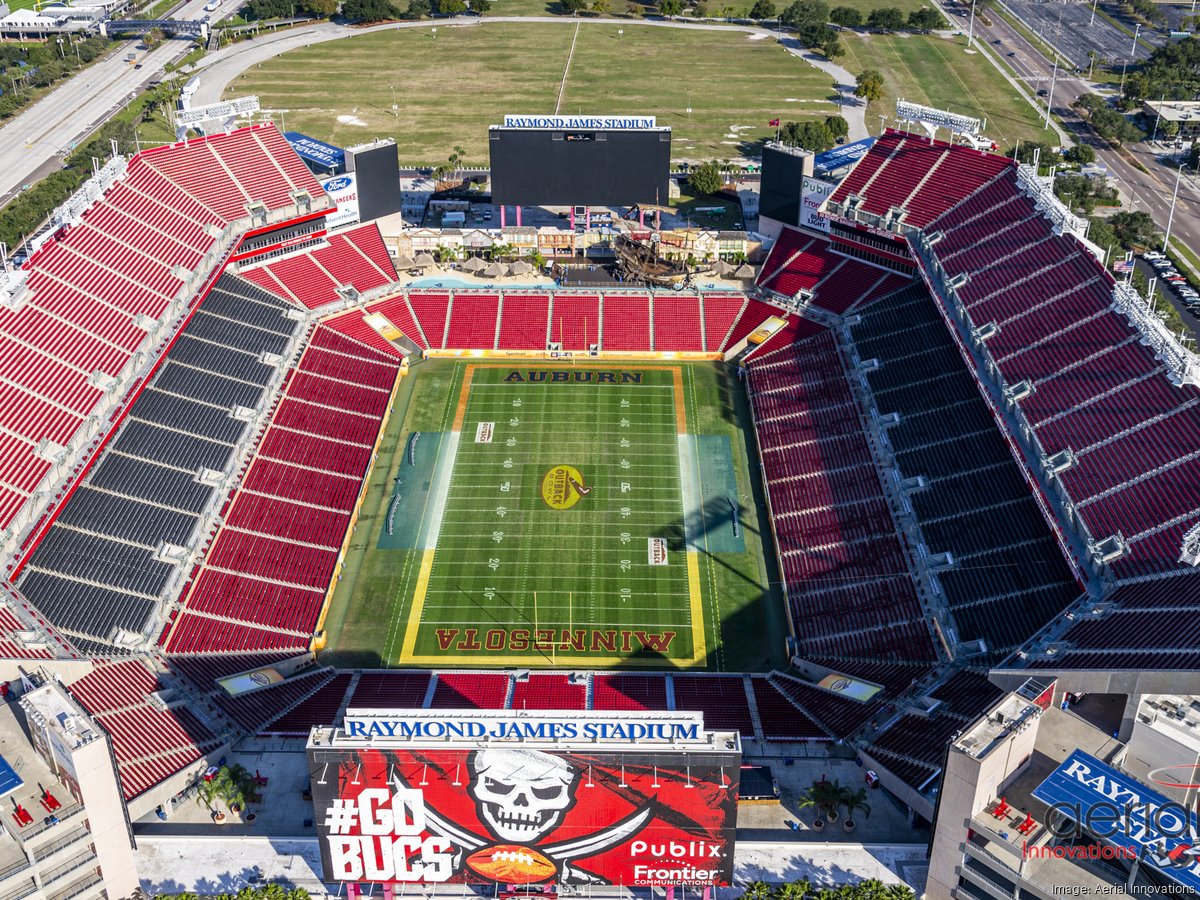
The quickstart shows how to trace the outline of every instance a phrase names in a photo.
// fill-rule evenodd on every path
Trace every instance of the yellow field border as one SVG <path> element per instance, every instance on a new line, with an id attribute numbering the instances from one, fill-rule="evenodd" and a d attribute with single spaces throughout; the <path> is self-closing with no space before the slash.
<path id="1" fill-rule="evenodd" d="M 423 550 L 420 567 L 399 660 L 401 664 L 424 665 L 445 665 L 452 659 L 454 665 L 525 665 L 545 667 L 547 655 L 473 655 L 465 659 L 461 656 L 418 655 L 415 651 L 436 549 Z M 691 658 L 664 660 L 677 668 L 699 667 L 707 664 L 707 647 L 698 554 L 693 551 L 685 551 L 693 650 Z M 628 367 L 634 370 L 670 370 L 672 374 L 677 433 L 686 434 L 687 428 L 682 369 L 676 365 L 642 365 Z M 468 363 L 460 391 L 452 430 L 461 434 L 475 368 L 500 369 L 512 368 L 511 363 Z M 603 666 L 629 665 L 662 666 L 663 660 L 620 656 L 600 657 L 571 655 L 564 660 L 564 667 L 574 667 L 582 662 Z M 552 368 L 611 368 L 611 363 L 592 360 L 569 363 L 534 360 Z M 556 648 L 552 646 L 548 650 L 552 655 Z"/>

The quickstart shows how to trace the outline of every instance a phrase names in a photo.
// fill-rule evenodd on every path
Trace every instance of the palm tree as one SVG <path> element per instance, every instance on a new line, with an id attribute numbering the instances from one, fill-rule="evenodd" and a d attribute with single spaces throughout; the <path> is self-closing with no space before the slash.
<path id="1" fill-rule="evenodd" d="M 858 884 L 855 890 L 856 900 L 885 900 L 887 893 L 887 888 L 882 882 L 877 879 L 868 879 Z"/>
<path id="2" fill-rule="evenodd" d="M 808 879 L 800 879 L 795 881 L 785 883 L 780 886 L 775 893 L 776 900 L 805 900 L 811 889 L 811 885 Z"/>
<path id="3" fill-rule="evenodd" d="M 812 784 L 799 798 L 799 808 L 813 807 L 817 810 L 818 818 L 814 822 L 814 828 L 822 829 L 825 821 L 837 821 L 837 809 L 841 804 L 844 790 L 838 781 L 830 782 L 824 779 Z"/>
<path id="4" fill-rule="evenodd" d="M 915 893 L 908 885 L 900 883 L 895 883 L 885 887 L 883 893 L 884 900 L 915 900 Z"/>
<path id="5" fill-rule="evenodd" d="M 771 886 L 760 880 L 748 883 L 742 896 L 742 900 L 771 900 L 772 892 Z"/>
<path id="6" fill-rule="evenodd" d="M 855 816 L 855 811 L 862 811 L 865 817 L 869 817 L 871 810 L 867 800 L 866 788 L 860 787 L 856 790 L 845 789 L 842 805 L 846 808 L 847 818 L 844 824 L 845 830 L 852 831 L 856 827 Z"/>
<path id="7" fill-rule="evenodd" d="M 438 263 L 445 263 L 453 261 L 456 257 L 455 251 L 451 248 L 444 245 L 439 245 L 435 250 L 433 256 Z"/>

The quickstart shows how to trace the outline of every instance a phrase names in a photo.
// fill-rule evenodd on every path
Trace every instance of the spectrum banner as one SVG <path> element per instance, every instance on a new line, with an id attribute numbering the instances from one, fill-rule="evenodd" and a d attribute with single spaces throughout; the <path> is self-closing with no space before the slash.
<path id="1" fill-rule="evenodd" d="M 480 746 L 473 749 L 343 748 L 310 746 L 309 759 L 314 806 L 326 881 L 516 885 L 546 884 L 651 886 L 731 884 L 740 751 L 690 751 L 666 746 L 656 752 L 629 751 L 587 752 Z"/>

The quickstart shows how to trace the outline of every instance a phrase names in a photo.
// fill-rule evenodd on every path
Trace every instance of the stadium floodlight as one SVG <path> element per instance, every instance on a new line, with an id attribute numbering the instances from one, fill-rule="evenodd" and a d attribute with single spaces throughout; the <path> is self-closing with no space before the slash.
<path id="1" fill-rule="evenodd" d="M 184 110 L 180 110 L 175 113 L 175 121 L 177 126 L 189 127 L 207 121 L 221 120 L 229 118 L 234 118 L 256 112 L 260 109 L 259 97 L 255 96 L 247 96 L 204 106 Z"/>
<path id="2" fill-rule="evenodd" d="M 1183 536 L 1181 544 L 1180 562 L 1193 566 L 1200 564 L 1200 523 L 1187 531 Z"/>
<path id="3" fill-rule="evenodd" d="M 1072 214 L 1055 195 L 1052 186 L 1038 177 L 1035 170 L 1026 164 L 1018 166 L 1017 179 L 1019 187 L 1034 201 L 1035 207 L 1049 219 L 1056 233 L 1060 234 L 1068 232 L 1081 239 L 1086 236 L 1088 224 L 1087 220 Z"/>
<path id="4" fill-rule="evenodd" d="M 902 121 L 916 122 L 938 128 L 945 128 L 955 134 L 977 135 L 981 129 L 980 120 L 925 106 L 898 99 L 896 103 L 896 118 Z"/>
<path id="5" fill-rule="evenodd" d="M 99 201 L 113 184 L 124 176 L 127 169 L 127 158 L 115 154 L 104 166 L 95 169 L 94 174 L 66 201 L 54 210 L 50 217 L 48 226 L 43 228 L 26 242 L 26 248 L 30 255 L 37 251 L 41 246 L 63 227 L 76 223 L 86 211 Z"/>
<path id="6" fill-rule="evenodd" d="M 1168 370 L 1168 377 L 1178 385 L 1187 384 L 1200 385 L 1200 357 L 1195 353 L 1183 347 L 1154 311 L 1150 299 L 1143 299 L 1129 283 L 1118 282 L 1113 285 L 1113 308 L 1122 313 L 1140 333 Z"/>

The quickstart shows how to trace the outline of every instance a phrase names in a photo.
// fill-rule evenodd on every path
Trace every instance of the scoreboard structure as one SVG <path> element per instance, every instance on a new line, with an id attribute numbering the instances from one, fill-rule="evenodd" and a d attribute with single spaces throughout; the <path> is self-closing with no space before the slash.
<path id="1" fill-rule="evenodd" d="M 654 116 L 507 116 L 503 125 L 489 128 L 489 148 L 493 203 L 499 206 L 580 206 L 613 207 L 640 204 L 665 204 L 669 198 L 668 184 L 671 149 L 671 128 L 657 126 Z"/>
<path id="2" fill-rule="evenodd" d="M 664 712 L 349 710 L 340 728 L 314 728 L 308 746 L 308 761 L 325 881 L 358 884 L 446 884 L 499 886 L 616 885 L 627 887 L 723 886 L 731 884 L 741 748 L 738 732 L 705 731 L 700 713 Z"/>

